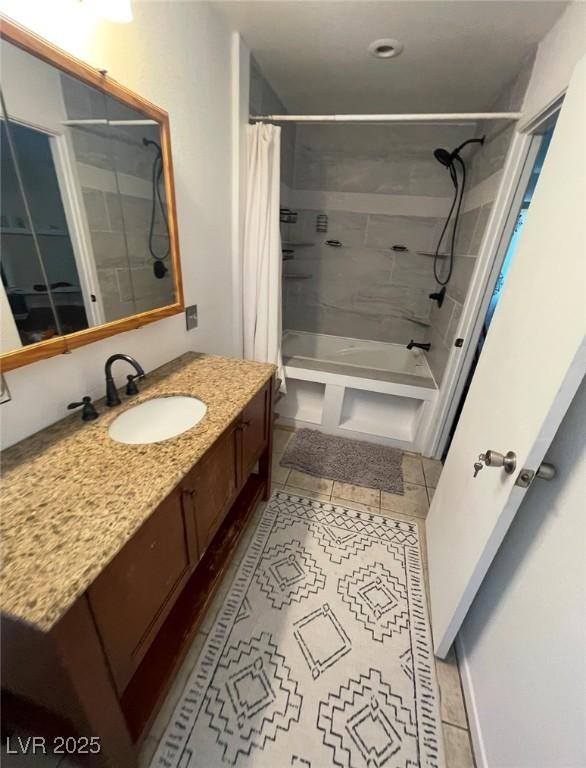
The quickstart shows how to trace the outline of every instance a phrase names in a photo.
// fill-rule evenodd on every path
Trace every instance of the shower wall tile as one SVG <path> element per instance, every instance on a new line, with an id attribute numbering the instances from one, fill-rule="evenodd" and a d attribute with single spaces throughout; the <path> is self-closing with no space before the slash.
<path id="1" fill-rule="evenodd" d="M 431 257 L 418 255 L 412 251 L 408 253 L 399 253 L 395 254 L 395 264 L 392 276 L 393 283 L 397 285 L 421 288 L 428 292 L 435 287 L 435 281 L 433 273 L 433 260 Z"/>
<path id="2" fill-rule="evenodd" d="M 139 311 L 145 311 L 138 308 L 137 303 L 134 299 L 126 301 L 121 301 L 117 300 L 111 301 L 105 300 L 103 303 L 104 313 L 107 321 L 111 321 L 124 318 L 135 314 Z"/>
<path id="3" fill-rule="evenodd" d="M 117 291 L 119 297 L 121 301 L 125 301 L 132 300 L 134 296 L 133 290 L 133 286 L 131 278 L 131 269 L 116 269 Z"/>
<path id="4" fill-rule="evenodd" d="M 380 248 L 390 248 L 394 245 L 404 245 L 413 253 L 419 250 L 428 252 L 434 250 L 439 230 L 440 220 L 433 218 L 377 215 L 370 215 L 368 219 L 366 242 L 368 246 Z"/>
<path id="5" fill-rule="evenodd" d="M 319 153 L 310 148 L 300 147 L 297 152 L 295 167 L 295 189 L 311 190 L 362 192 L 374 192 L 378 191 L 385 177 L 382 162 L 374 162 L 368 158 L 364 158 L 341 155 Z"/>
<path id="6" fill-rule="evenodd" d="M 455 300 L 463 304 L 466 298 L 471 278 L 476 262 L 475 257 L 463 255 L 456 255 L 454 259 L 454 264 L 451 279 L 448 285 L 448 294 Z"/>
<path id="7" fill-rule="evenodd" d="M 365 245 L 366 232 L 368 216 L 364 214 L 340 211 L 332 211 L 328 213 L 328 231 L 326 234 L 322 233 L 314 233 L 317 238 L 323 238 L 323 241 L 330 239 L 339 240 L 345 246 L 353 247 Z M 315 229 L 315 219 L 314 221 L 314 231 Z"/>
<path id="8" fill-rule="evenodd" d="M 410 167 L 410 174 L 407 194 L 416 195 L 438 197 L 450 196 L 453 192 L 453 188 L 449 175 L 444 167 L 442 167 L 435 159 L 431 158 L 428 160 L 420 160 L 414 161 Z"/>
<path id="9" fill-rule="evenodd" d="M 513 123 L 507 123 L 498 133 L 487 139 L 482 148 L 475 153 L 470 172 L 470 176 L 469 180 L 471 188 L 498 171 L 501 170 L 504 165 L 507 153 L 514 133 L 515 127 Z"/>
<path id="10" fill-rule="evenodd" d="M 445 169 L 433 160 L 405 157 L 398 160 L 384 156 L 349 155 L 341 153 L 327 153 L 310 147 L 298 146 L 296 153 L 295 178 L 295 189 L 313 190 L 445 197 L 451 194 L 451 183 Z"/>
<path id="11" fill-rule="evenodd" d="M 441 308 L 434 302 L 430 315 L 432 325 L 433 333 L 443 341 L 445 345 L 451 346 L 452 340 L 452 334 L 457 326 L 461 312 L 462 305 L 446 294 Z"/>
<path id="12" fill-rule="evenodd" d="M 114 267 L 118 266 L 126 261 L 127 255 L 125 238 L 123 234 L 117 233 L 96 231 L 90 233 L 94 257 L 95 262 L 98 268 Z"/>
<path id="13" fill-rule="evenodd" d="M 96 167 L 105 170 L 115 171 L 115 169 L 111 143 L 109 139 L 96 133 L 86 128 L 76 127 L 69 126 L 69 131 L 75 156 L 77 162 Z"/>
<path id="14" fill-rule="evenodd" d="M 456 254 L 469 255 L 475 255 L 471 248 L 474 233 L 480 213 L 481 208 L 476 208 L 461 214 L 458 226 L 455 247 Z"/>
<path id="15" fill-rule="evenodd" d="M 398 194 L 402 195 L 411 194 L 418 194 L 411 191 L 412 189 L 410 182 L 412 170 L 410 163 L 400 160 L 393 160 L 387 159 L 380 163 L 376 163 L 377 173 L 374 192 L 382 194 Z"/>
<path id="16" fill-rule="evenodd" d="M 258 115 L 262 114 L 263 96 L 263 89 L 265 86 L 264 78 L 253 56 L 250 57 L 250 75 L 249 98 L 249 115 Z"/>
<path id="17" fill-rule="evenodd" d="M 450 347 L 456 339 L 459 323 L 463 307 L 460 303 L 452 300 L 454 305 L 451 317 L 445 336 L 445 341 L 447 346 Z"/>
<path id="18" fill-rule="evenodd" d="M 432 346 L 426 356 L 429 365 L 438 387 L 442 384 L 443 377 L 451 351 L 440 334 L 433 328 L 429 339 Z"/>
<path id="19" fill-rule="evenodd" d="M 123 224 L 124 230 L 128 232 L 148 232 L 151 218 L 151 201 L 147 199 L 128 195 L 120 195 L 119 198 L 122 210 Z"/>
<path id="20" fill-rule="evenodd" d="M 94 231 L 110 229 L 109 220 L 107 213 L 104 193 L 100 190 L 86 188 L 82 189 L 83 200 L 86 212 L 89 228 Z"/>
<path id="21" fill-rule="evenodd" d="M 464 304 L 466 300 L 473 271 L 492 208 L 492 200 L 481 207 L 469 211 L 462 216 L 457 238 L 453 276 L 448 285 L 445 303 L 441 310 L 434 307 L 431 313 L 431 328 L 428 337 L 432 344 L 428 359 L 437 382 L 441 383 L 450 352 L 455 340 Z M 502 169 L 515 130 L 514 123 L 503 121 L 479 123 L 476 136 L 487 135 L 484 146 L 465 149 L 469 172 L 464 204 L 477 185 Z M 514 111 L 520 109 L 533 65 L 535 50 L 525 60 L 517 77 L 505 87 L 492 107 L 492 111 Z"/>
<path id="22" fill-rule="evenodd" d="M 470 250 L 470 255 L 478 255 L 486 229 L 488 221 L 492 208 L 492 203 L 487 203 L 480 209 L 478 219 L 474 231 L 471 243 Z"/>
<path id="23" fill-rule="evenodd" d="M 406 344 L 411 339 L 426 340 L 432 332 L 432 303 L 427 295 L 435 288 L 432 257 L 418 255 L 417 251 L 433 252 L 445 220 L 427 216 L 395 216 L 326 210 L 299 210 L 297 224 L 288 227 L 287 240 L 315 243 L 312 247 L 298 248 L 284 267 L 285 278 L 283 282 L 284 324 L 287 328 Z M 296 189 L 317 192 L 348 192 L 366 194 L 438 197 L 446 201 L 446 215 L 453 188 L 447 170 L 431 158 L 435 146 L 455 147 L 468 137 L 469 129 L 458 126 L 319 126 L 299 125 L 296 133 L 294 183 Z M 328 233 L 317 233 L 315 229 L 317 212 L 328 213 L 329 219 Z M 397 253 L 390 250 L 395 244 L 408 246 L 409 253 Z M 341 241 L 343 248 L 332 248 L 324 245 L 328 239 Z M 441 333 L 445 336 L 449 322 L 448 317 Z M 466 238 L 472 239 L 474 222 Z M 438 359 L 447 359 L 445 352 Z"/>
<path id="24" fill-rule="evenodd" d="M 124 222 L 120 195 L 117 193 L 106 192 L 104 193 L 109 221 L 109 230 L 117 232 L 124 232 Z"/>
<path id="25" fill-rule="evenodd" d="M 251 56 L 250 77 L 249 112 L 250 116 L 268 114 L 288 114 L 288 110 L 264 75 L 258 63 L 255 59 Z M 283 124 L 281 128 L 281 179 L 292 188 L 294 177 L 296 129 L 295 124 Z"/>
<path id="26" fill-rule="evenodd" d="M 144 232 L 130 232 L 126 234 L 126 240 L 128 253 L 128 257 L 131 267 L 151 264 L 152 258 L 148 245 L 148 238 Z M 157 235 L 153 235 L 153 248 L 157 254 L 165 254 L 169 246 L 169 241 L 167 236 Z"/>
<path id="27" fill-rule="evenodd" d="M 102 268 L 98 268 L 97 271 L 98 280 L 104 300 L 111 302 L 115 299 L 119 299 L 118 290 L 118 285 L 116 279 L 115 269 Z"/>

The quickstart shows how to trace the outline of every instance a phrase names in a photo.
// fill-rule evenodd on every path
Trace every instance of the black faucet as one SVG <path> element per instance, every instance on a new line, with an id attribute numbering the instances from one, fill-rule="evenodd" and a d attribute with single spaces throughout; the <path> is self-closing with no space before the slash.
<path id="1" fill-rule="evenodd" d="M 70 410 L 80 407 L 82 408 L 81 415 L 82 421 L 91 421 L 98 418 L 99 414 L 92 403 L 90 396 L 84 396 L 80 402 L 75 402 L 71 403 L 66 407 Z"/>
<path id="2" fill-rule="evenodd" d="M 418 348 L 427 351 L 429 351 L 431 347 L 431 343 L 423 343 L 415 342 L 412 338 L 409 343 L 405 347 L 410 350 L 414 348 Z"/>
<path id="3" fill-rule="evenodd" d="M 446 292 L 446 288 L 447 287 L 443 286 L 440 291 L 430 293 L 428 297 L 433 300 L 437 302 L 438 308 L 441 308 L 443 304 Z"/>
<path id="4" fill-rule="evenodd" d="M 134 367 L 137 375 L 131 375 L 127 377 L 128 381 L 126 391 L 127 395 L 138 394 L 138 389 L 134 381 L 135 378 L 144 378 L 145 374 L 144 370 L 136 360 L 129 355 L 123 354 L 114 354 L 107 359 L 105 366 L 106 388 L 106 406 L 111 407 L 121 404 L 111 372 L 112 364 L 118 360 L 124 360 Z"/>

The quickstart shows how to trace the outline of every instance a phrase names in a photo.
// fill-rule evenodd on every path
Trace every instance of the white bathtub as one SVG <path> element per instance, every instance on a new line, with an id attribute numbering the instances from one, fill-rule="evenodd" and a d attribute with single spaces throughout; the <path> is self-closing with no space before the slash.
<path id="1" fill-rule="evenodd" d="M 384 372 L 427 379 L 431 385 L 436 386 L 423 352 L 418 349 L 408 350 L 404 345 L 348 338 L 329 335 L 297 331 L 285 331 L 283 338 L 283 357 L 291 361 L 318 361 Z"/>
<path id="2" fill-rule="evenodd" d="M 278 407 L 281 423 L 296 426 L 308 426 L 327 432 L 394 445 L 410 450 L 420 450 L 437 394 L 437 389 L 424 353 L 419 350 L 408 350 L 402 345 L 289 330 L 283 336 L 283 358 L 287 383 L 287 394 Z"/>

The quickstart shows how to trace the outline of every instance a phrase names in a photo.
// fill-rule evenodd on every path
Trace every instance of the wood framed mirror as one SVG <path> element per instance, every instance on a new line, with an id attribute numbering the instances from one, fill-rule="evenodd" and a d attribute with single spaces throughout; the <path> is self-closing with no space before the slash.
<path id="1" fill-rule="evenodd" d="M 0 16 L 1 103 L 0 120 L 1 135 L 0 304 L 0 369 L 7 371 L 184 311 L 175 203 L 168 113 L 98 71 L 5 18 Z"/>

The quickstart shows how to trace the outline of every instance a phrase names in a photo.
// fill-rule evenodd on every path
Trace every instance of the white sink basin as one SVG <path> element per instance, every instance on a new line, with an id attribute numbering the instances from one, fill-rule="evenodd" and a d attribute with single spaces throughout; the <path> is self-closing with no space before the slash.
<path id="1" fill-rule="evenodd" d="M 110 437 L 116 441 L 128 444 L 145 444 L 163 441 L 183 433 L 197 424 L 204 416 L 208 407 L 201 401 L 196 398 L 187 396 L 154 397 L 129 409 L 117 417 L 112 423 L 109 428 Z"/>

